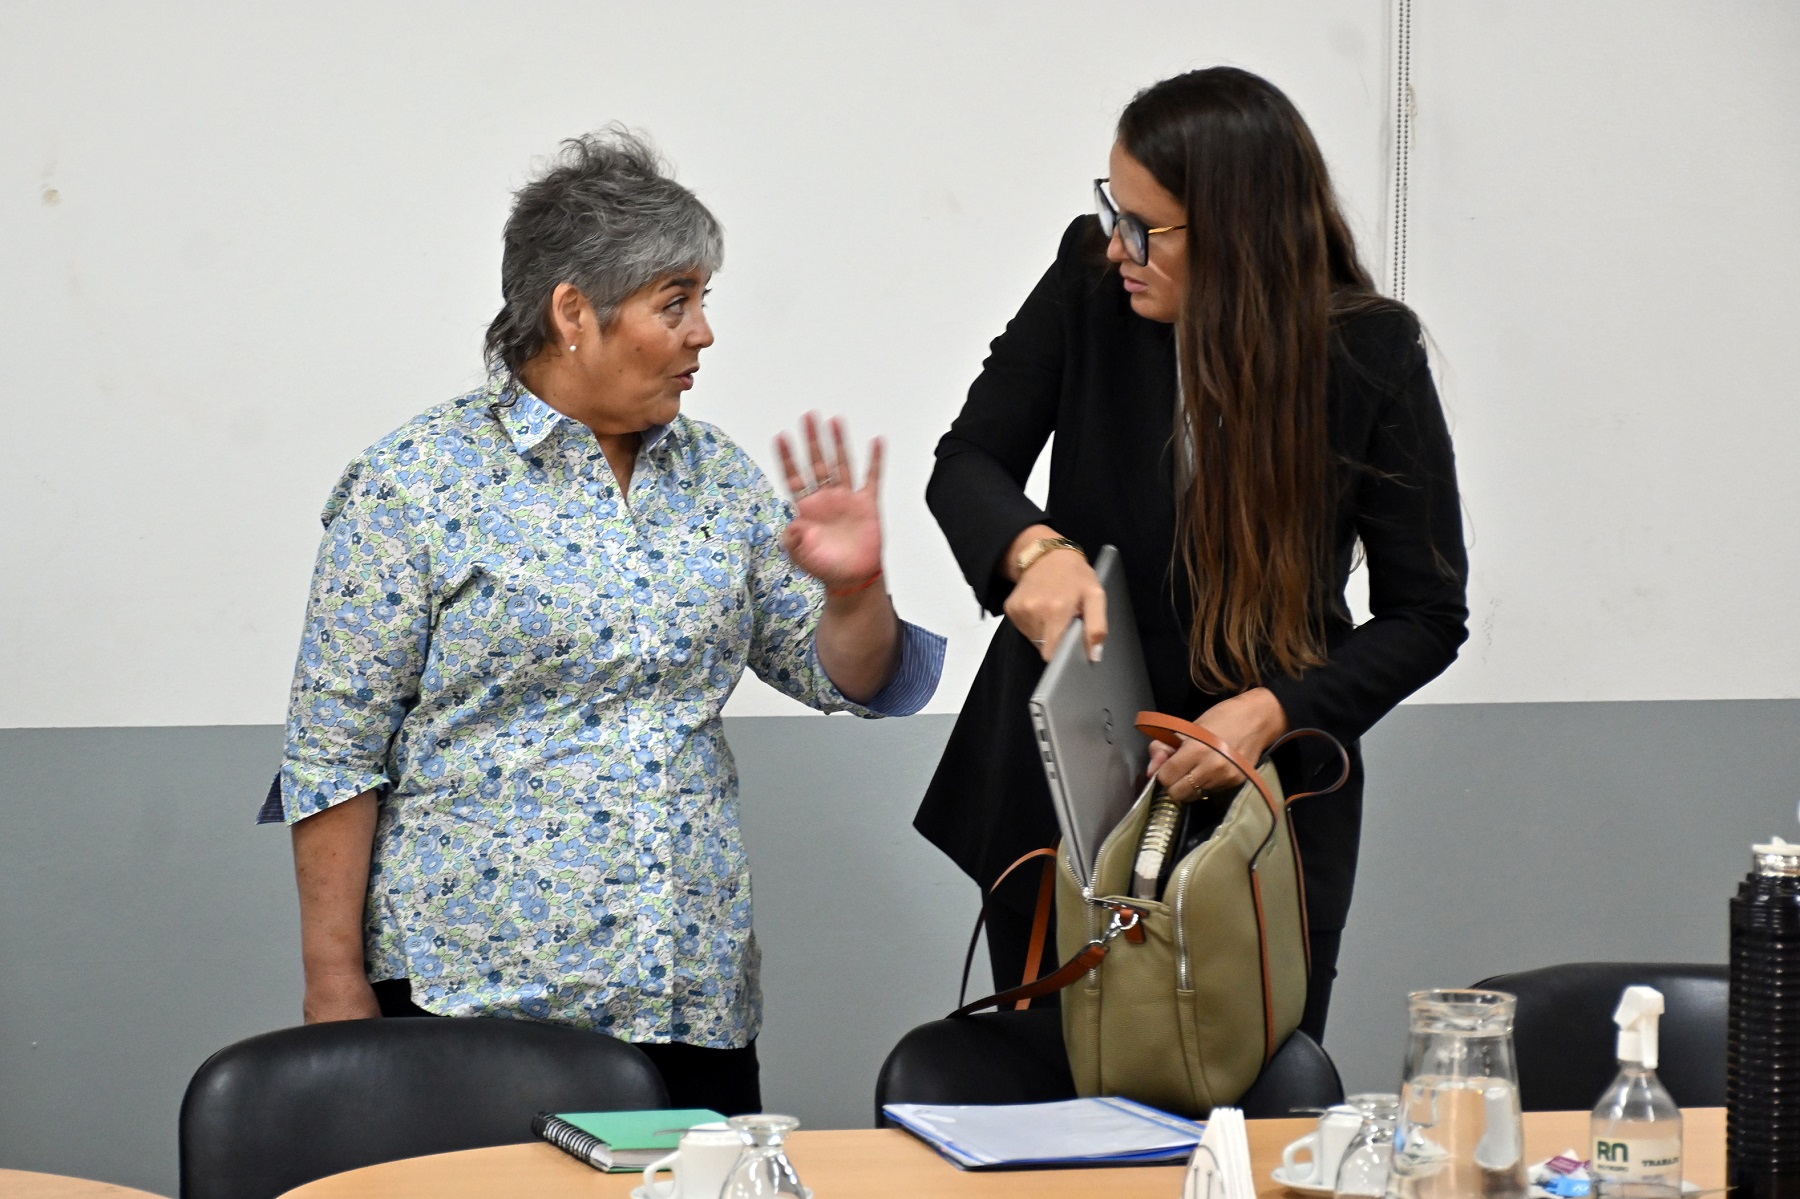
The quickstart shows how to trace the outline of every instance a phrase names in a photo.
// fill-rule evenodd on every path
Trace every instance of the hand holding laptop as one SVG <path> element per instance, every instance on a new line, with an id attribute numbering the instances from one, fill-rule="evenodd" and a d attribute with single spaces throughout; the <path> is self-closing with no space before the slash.
<path id="1" fill-rule="evenodd" d="M 1106 593 L 1083 551 L 1047 525 L 1034 525 L 1021 532 L 1004 556 L 999 569 L 1016 584 L 1004 606 L 1007 617 L 1034 644 L 1046 662 L 1050 660 L 1068 626 L 1078 618 L 1084 622 L 1088 661 L 1100 661 L 1107 630 Z"/>
<path id="2" fill-rule="evenodd" d="M 1087 657 L 1083 625 L 1069 624 L 1030 698 L 1029 706 L 1053 803 L 1077 881 L 1087 887 L 1100 846 L 1145 787 L 1148 740 L 1134 725 L 1138 713 L 1154 709 L 1154 698 L 1145 665 L 1121 560 L 1115 547 L 1104 546 L 1092 569 L 1114 616 L 1111 639 L 1114 651 L 1103 660 Z M 1059 552 L 1056 556 L 1075 559 L 1074 553 Z"/>

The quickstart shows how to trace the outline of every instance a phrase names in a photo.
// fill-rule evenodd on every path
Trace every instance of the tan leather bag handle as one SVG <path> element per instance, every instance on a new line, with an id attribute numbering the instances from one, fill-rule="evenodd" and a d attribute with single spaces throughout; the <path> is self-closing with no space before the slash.
<path id="1" fill-rule="evenodd" d="M 1222 755 L 1253 784 L 1276 813 L 1279 807 L 1255 768 L 1224 740 L 1198 724 L 1155 712 L 1140 712 L 1137 716 L 1137 728 L 1146 735 L 1173 747 L 1179 747 L 1181 736 L 1187 736 L 1206 745 Z M 1332 735 L 1316 728 L 1299 728 L 1284 734 L 1268 747 L 1263 756 L 1264 761 L 1278 749 L 1291 741 L 1306 738 L 1324 739 L 1336 751 L 1340 760 L 1340 775 L 1331 785 L 1315 791 L 1298 793 L 1287 797 L 1288 806 L 1298 800 L 1337 791 L 1349 780 L 1350 764 L 1347 749 Z"/>
<path id="2" fill-rule="evenodd" d="M 1222 738 L 1196 723 L 1153 711 L 1140 711 L 1136 718 L 1136 728 L 1145 735 L 1172 747 L 1179 747 L 1184 736 L 1205 745 L 1226 759 L 1263 797 L 1273 816 L 1279 819 L 1283 806 L 1269 789 L 1258 769 Z"/>
<path id="3" fill-rule="evenodd" d="M 986 919 L 989 901 L 1006 879 L 1027 862 L 1041 858 L 1046 859 L 1038 893 L 1021 987 L 1012 990 L 1020 990 L 1036 981 L 1046 945 L 1053 900 L 1057 845 L 1028 852 L 1008 866 L 983 895 L 981 908 L 966 951 L 958 997 L 958 1005 L 963 1005 L 975 954 Z M 1040 991 L 1030 995 L 1016 995 L 1011 998 L 1016 1010 L 1028 1009 L 1031 999 L 1049 991 Z M 985 999 L 977 1007 L 988 1005 Z"/>

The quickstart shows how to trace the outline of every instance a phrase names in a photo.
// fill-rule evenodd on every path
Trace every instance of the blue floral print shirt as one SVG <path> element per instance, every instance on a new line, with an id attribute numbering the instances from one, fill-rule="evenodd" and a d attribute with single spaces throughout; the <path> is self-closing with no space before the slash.
<path id="1" fill-rule="evenodd" d="M 737 777 L 719 713 L 746 666 L 785 693 L 820 710 L 901 716 L 919 710 L 937 687 L 944 639 L 903 622 L 902 669 L 868 705 L 850 703 L 829 680 L 813 649 L 824 589 L 789 563 L 779 541 L 792 512 L 751 459 L 715 427 L 684 417 L 645 435 L 625 503 L 593 432 L 498 376 L 484 389 L 427 411 L 353 461 L 329 499 L 291 698 L 278 800 L 289 824 L 374 788 L 382 790 L 364 933 L 371 979 L 410 978 L 415 1002 L 438 1014 L 515 1016 L 567 1023 L 638 1041 L 741 1047 L 759 1032 L 761 1005 L 748 873 L 737 821 Z"/>

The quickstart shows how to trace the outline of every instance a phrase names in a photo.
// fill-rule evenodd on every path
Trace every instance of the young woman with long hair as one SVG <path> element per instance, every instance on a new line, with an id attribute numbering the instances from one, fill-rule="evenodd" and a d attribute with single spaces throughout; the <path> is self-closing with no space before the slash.
<path id="1" fill-rule="evenodd" d="M 1376 292 L 1337 205 L 1323 157 L 1299 112 L 1273 84 L 1240 69 L 1212 67 L 1165 80 L 1139 94 L 1122 113 L 1106 179 L 1095 181 L 1097 211 L 1069 225 L 1054 263 L 992 348 L 960 414 L 940 443 L 927 498 L 969 582 L 988 611 L 1005 612 L 915 824 L 985 888 L 1021 853 L 1054 842 L 1058 834 L 1025 703 L 1069 621 L 1082 616 L 1092 655 L 1105 643 L 1104 595 L 1082 548 L 1119 547 L 1158 709 L 1200 722 L 1254 761 L 1289 728 L 1323 728 L 1351 748 L 1352 777 L 1341 791 L 1294 804 L 1294 827 L 1303 857 L 1314 972 L 1302 1028 L 1321 1038 L 1339 943 L 1350 903 L 1361 820 L 1362 768 L 1356 740 L 1397 703 L 1449 666 L 1466 635 L 1466 569 L 1452 450 L 1414 315 Z M 1033 879 L 1004 884 L 988 927 L 997 987 L 1021 978 Z M 1151 763 L 1177 801 L 1242 782 L 1223 759 L 1193 741 Z M 1302 740 L 1276 751 L 1275 764 L 1289 794 L 1329 784 L 1341 764 Z M 1359 551 L 1367 561 L 1371 620 L 1354 626 L 1343 593 Z M 1023 486 L 1053 433 L 1047 506 L 1028 500 Z"/>

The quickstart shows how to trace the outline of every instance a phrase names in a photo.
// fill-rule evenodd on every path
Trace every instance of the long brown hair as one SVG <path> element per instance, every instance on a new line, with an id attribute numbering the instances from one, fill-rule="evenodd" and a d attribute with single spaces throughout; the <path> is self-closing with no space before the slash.
<path id="1" fill-rule="evenodd" d="M 1337 205 L 1322 154 L 1298 111 L 1278 88 L 1249 72 L 1220 66 L 1169 78 L 1140 93 L 1120 115 L 1118 141 L 1186 209 L 1188 281 L 1176 327 L 1184 410 L 1196 470 L 1177 509 L 1182 556 L 1193 602 L 1189 670 L 1197 685 L 1214 692 L 1257 686 L 1272 674 L 1294 674 L 1325 662 L 1324 617 L 1333 604 L 1331 554 L 1334 469 L 1328 435 L 1326 390 L 1334 315 L 1382 305 Z"/>

